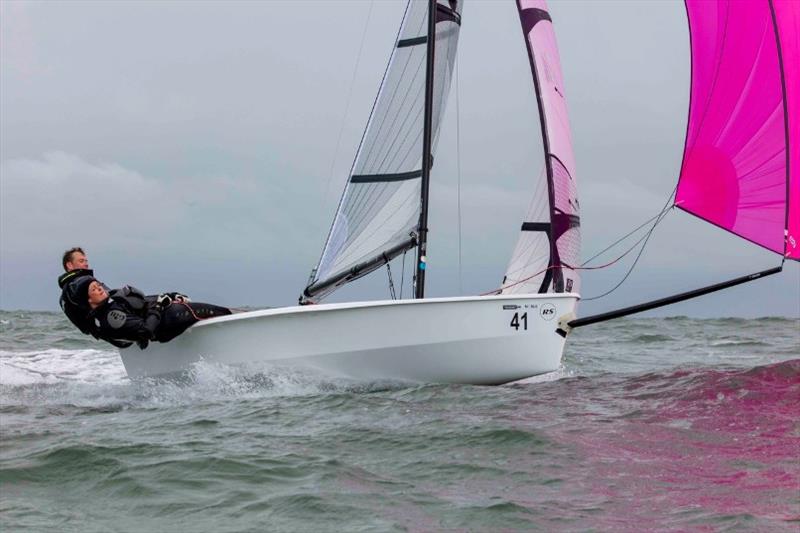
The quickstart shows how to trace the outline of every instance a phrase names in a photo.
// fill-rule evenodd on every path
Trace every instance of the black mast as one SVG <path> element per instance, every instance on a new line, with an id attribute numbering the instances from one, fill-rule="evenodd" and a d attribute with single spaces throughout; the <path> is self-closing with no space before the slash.
<path id="1" fill-rule="evenodd" d="M 428 0 L 428 13 L 427 54 L 424 112 L 424 120 L 421 189 L 421 210 L 419 222 L 419 230 L 417 252 L 417 262 L 415 286 L 415 298 L 424 298 L 426 258 L 426 252 L 429 186 L 430 180 L 432 132 L 434 65 L 435 35 L 437 0 Z"/>
<path id="2" fill-rule="evenodd" d="M 521 2 L 517 0 L 517 4 L 533 80 L 540 122 L 548 191 L 549 215 L 550 223 L 543 228 L 539 228 L 535 231 L 546 231 L 550 247 L 550 255 L 548 266 L 539 289 L 538 293 L 546 293 L 551 284 L 555 292 L 564 292 L 563 274 L 557 244 L 558 235 L 554 223 L 556 219 L 554 177 L 553 165 L 547 126 L 547 121 L 538 70 L 533 50 L 528 36 L 536 24 L 543 21 L 553 22 L 547 11 L 537 8 L 523 8 Z M 523 222 L 523 232 L 526 226 Z"/>

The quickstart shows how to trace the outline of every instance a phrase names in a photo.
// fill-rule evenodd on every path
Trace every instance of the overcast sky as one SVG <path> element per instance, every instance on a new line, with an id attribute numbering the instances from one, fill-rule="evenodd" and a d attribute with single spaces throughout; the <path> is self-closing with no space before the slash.
<path id="1" fill-rule="evenodd" d="M 236 306 L 293 305 L 319 255 L 339 196 L 392 47 L 405 4 L 401 1 L 123 2 L 24 2 L 0 1 L 0 306 L 4 309 L 57 309 L 61 251 L 76 244 L 86 248 L 95 272 L 110 285 L 134 284 L 148 292 L 180 290 L 200 300 Z M 574 137 L 585 259 L 659 211 L 675 185 L 682 155 L 689 87 L 688 37 L 683 2 L 553 2 L 549 2 L 560 49 Z M 539 125 L 527 57 L 514 2 L 467 0 L 463 13 L 457 83 L 453 85 L 433 173 L 427 295 L 477 294 L 498 287 L 515 242 L 533 180 L 543 165 Z M 582 315 L 670 294 L 778 265 L 781 258 L 676 210 L 660 225 L 630 279 L 609 298 L 582 303 Z M 658 314 L 705 316 L 800 315 L 800 267 L 792 262 L 781 275 L 662 310 Z M 385 272 L 378 272 L 337 293 L 331 300 L 388 297 Z M 583 297 L 605 292 L 625 274 L 629 261 L 615 268 L 584 275 Z M 459 269 L 457 200 L 459 151 L 462 218 L 461 275 Z"/>

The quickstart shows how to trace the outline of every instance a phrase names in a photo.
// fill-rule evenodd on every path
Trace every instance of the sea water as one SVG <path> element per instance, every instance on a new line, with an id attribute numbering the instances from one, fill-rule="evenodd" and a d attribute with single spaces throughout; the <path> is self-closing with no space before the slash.
<path id="1" fill-rule="evenodd" d="M 229 367 L 201 362 L 182 381 L 128 380 L 116 350 L 79 334 L 59 313 L 0 312 L 0 530 L 5 531 L 167 531 L 392 531 L 605 530 L 800 531 L 800 320 L 779 318 L 698 320 L 682 317 L 619 320 L 578 330 L 570 336 L 561 371 L 515 384 L 496 387 L 346 381 L 269 366 Z"/>

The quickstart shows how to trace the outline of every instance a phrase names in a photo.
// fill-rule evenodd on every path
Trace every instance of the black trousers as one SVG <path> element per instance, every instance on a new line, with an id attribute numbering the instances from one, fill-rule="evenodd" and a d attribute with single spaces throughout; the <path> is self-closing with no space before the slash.
<path id="1" fill-rule="evenodd" d="M 194 302 L 182 303 L 174 302 L 163 311 L 161 321 L 155 332 L 156 340 L 160 342 L 168 342 L 185 331 L 186 329 L 200 320 L 218 316 L 230 315 L 231 311 L 224 307 L 198 302 Z"/>

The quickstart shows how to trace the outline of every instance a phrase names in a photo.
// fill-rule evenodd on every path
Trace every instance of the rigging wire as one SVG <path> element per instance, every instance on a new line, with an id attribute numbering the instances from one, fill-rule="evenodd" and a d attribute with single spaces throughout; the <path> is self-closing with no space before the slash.
<path id="1" fill-rule="evenodd" d="M 407 250 L 403 252 L 402 260 L 401 279 L 399 298 L 400 299 L 402 299 L 403 295 L 404 277 L 405 268 L 406 256 L 408 250 Z"/>
<path id="2" fill-rule="evenodd" d="M 644 241 L 631 266 L 621 280 L 613 287 L 607 291 L 599 295 L 582 299 L 582 301 L 593 301 L 604 297 L 612 293 L 624 283 L 633 271 L 642 255 L 650 238 L 658 224 L 667 215 L 664 212 L 660 217 L 653 225 L 646 235 L 637 242 L 625 255 L 641 242 Z M 586 267 L 580 269 L 591 269 L 602 268 L 604 267 Z"/>
<path id="3" fill-rule="evenodd" d="M 609 267 L 622 259 L 634 250 L 641 243 L 643 243 L 633 263 L 621 281 L 610 290 L 600 295 L 589 298 L 582 298 L 582 301 L 589 301 L 599 299 L 612 293 L 623 284 L 632 272 L 639 260 L 647 244 L 655 229 L 668 212 L 677 205 L 673 201 L 677 188 L 677 184 L 659 213 L 647 221 L 583 263 L 578 267 L 573 267 L 567 264 L 557 265 L 552 265 L 532 275 L 508 285 L 504 285 L 497 289 L 480 294 L 482 295 L 499 294 L 504 290 L 523 283 L 544 273 L 551 269 L 562 268 L 567 268 L 574 271 L 583 270 L 597 270 Z M 601 255 L 621 242 L 653 220 L 655 220 L 655 222 L 645 235 L 641 237 L 630 247 L 624 252 L 613 260 L 605 264 L 596 266 L 585 266 L 594 259 Z"/>
<path id="4" fill-rule="evenodd" d="M 456 143 L 457 183 L 457 218 L 458 240 L 458 279 L 459 295 L 463 295 L 462 268 L 462 216 L 461 193 L 461 167 L 460 144 L 460 115 L 459 92 L 459 61 L 456 57 L 455 66 L 456 118 Z"/>
<path id="5" fill-rule="evenodd" d="M 396 300 L 397 299 L 394 285 L 389 261 L 386 262 L 386 263 L 389 285 L 390 295 L 392 300 Z"/>
<path id="6" fill-rule="evenodd" d="M 329 170 L 328 177 L 323 198 L 323 208 L 327 201 L 330 190 L 330 186 L 333 179 L 334 172 L 343 135 L 352 98 L 353 89 L 361 59 L 364 46 L 369 27 L 374 1 L 375 0 L 371 0 L 367 14 L 356 60 L 351 78 L 348 94 L 334 153 L 333 159 Z"/>
<path id="7" fill-rule="evenodd" d="M 585 267 L 589 263 L 625 240 L 632 235 L 651 222 L 663 216 L 665 212 L 674 207 L 674 204 L 669 206 L 669 200 L 671 200 L 675 193 L 675 189 L 673 191 L 664 207 L 661 211 L 638 226 L 623 236 L 613 243 L 586 260 L 581 265 L 581 267 Z"/>
<path id="8" fill-rule="evenodd" d="M 622 285 L 628 278 L 635 268 L 645 249 L 649 240 L 657 226 L 670 210 L 675 207 L 674 199 L 677 189 L 677 183 L 675 187 L 665 203 L 652 226 L 643 239 L 644 240 L 639 251 L 631 266 L 621 280 L 613 287 L 607 291 L 599 295 L 581 299 L 584 301 L 593 301 L 604 297 L 612 293 Z M 636 244 L 642 240 L 641 238 Z"/>
<path id="9" fill-rule="evenodd" d="M 611 266 L 621 260 L 636 248 L 648 235 L 644 235 L 629 248 L 619 256 L 613 260 L 605 264 L 591 267 L 586 267 L 582 266 L 578 267 L 573 267 L 567 264 L 555 265 L 551 265 L 533 274 L 522 279 L 493 290 L 481 294 L 481 296 L 493 294 L 498 294 L 504 290 L 513 287 L 536 277 L 550 270 L 565 268 L 573 271 L 586 270 L 599 270 Z M 583 301 L 588 299 L 582 298 Z"/>

